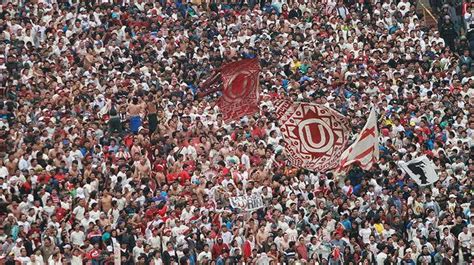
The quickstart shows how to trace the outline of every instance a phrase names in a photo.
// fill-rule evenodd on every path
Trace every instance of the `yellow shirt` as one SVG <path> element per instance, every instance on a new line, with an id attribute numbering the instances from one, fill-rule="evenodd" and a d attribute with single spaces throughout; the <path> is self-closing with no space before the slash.
<path id="1" fill-rule="evenodd" d="M 292 72 L 296 72 L 299 67 L 300 67 L 302 63 L 299 61 L 293 61 L 291 64 L 291 68 Z"/>
<path id="2" fill-rule="evenodd" d="M 377 224 L 374 224 L 374 227 L 378 234 L 382 234 L 383 230 L 384 232 L 384 228 L 383 224 L 379 223 L 375 223 Z"/>

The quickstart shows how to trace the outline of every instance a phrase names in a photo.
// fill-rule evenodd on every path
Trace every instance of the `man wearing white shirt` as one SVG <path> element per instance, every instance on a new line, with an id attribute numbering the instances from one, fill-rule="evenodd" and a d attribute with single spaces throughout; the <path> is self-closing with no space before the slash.
<path id="1" fill-rule="evenodd" d="M 225 178 L 222 182 L 222 186 L 225 188 L 227 188 L 227 185 L 230 184 L 234 186 L 235 186 L 235 184 L 233 180 L 234 179 L 231 179 L 229 174 L 228 173 L 225 177 Z"/>
<path id="2" fill-rule="evenodd" d="M 224 244 L 230 245 L 233 239 L 233 235 L 232 234 L 227 228 L 227 226 L 223 225 L 222 226 L 222 239 Z"/>
<path id="3" fill-rule="evenodd" d="M 180 218 L 184 223 L 188 223 L 189 221 L 193 216 L 194 208 L 196 207 L 189 205 L 191 204 L 186 204 L 186 206 L 183 210 L 181 214 Z"/>
<path id="4" fill-rule="evenodd" d="M 449 248 L 454 249 L 456 243 L 456 239 L 455 237 L 450 231 L 448 227 L 446 227 L 442 229 L 444 230 L 440 236 L 440 237 L 444 244 L 446 244 Z"/>
<path id="5" fill-rule="evenodd" d="M 364 244 L 366 244 L 370 243 L 370 235 L 372 234 L 372 230 L 371 229 L 368 225 L 369 224 L 364 224 L 364 228 L 363 228 L 359 230 L 359 234 L 362 238 Z"/>
<path id="6" fill-rule="evenodd" d="M 121 193 L 117 193 L 116 196 L 116 200 L 114 197 L 114 201 L 118 202 L 117 203 L 118 208 L 120 211 L 124 209 L 126 204 L 126 200 L 122 195 Z"/>
<path id="7" fill-rule="evenodd" d="M 171 229 L 173 236 L 177 237 L 182 235 L 185 231 L 189 229 L 186 225 L 182 224 L 181 220 L 178 219 L 174 222 L 176 222 L 176 226 Z"/>
<path id="8" fill-rule="evenodd" d="M 100 219 L 101 210 L 100 212 L 98 203 L 93 203 L 92 206 L 93 210 L 90 211 L 89 214 L 91 221 L 95 222 Z"/>
<path id="9" fill-rule="evenodd" d="M 384 246 L 382 251 L 378 254 L 377 253 L 376 260 L 376 264 L 379 265 L 384 265 L 384 263 L 388 256 L 387 254 L 388 252 L 388 246 Z"/>
<path id="10" fill-rule="evenodd" d="M 152 234 L 150 237 L 149 239 L 148 237 L 147 243 L 150 244 L 151 248 L 157 250 L 158 250 L 162 247 L 161 244 L 161 240 L 160 236 L 158 232 L 160 230 L 156 229 L 153 229 Z"/>
<path id="11" fill-rule="evenodd" d="M 76 225 L 74 229 L 75 230 L 71 232 L 70 239 L 72 244 L 76 246 L 81 246 L 83 245 L 86 238 L 85 233 L 81 230 L 79 225 Z"/>
<path id="12" fill-rule="evenodd" d="M 289 227 L 286 231 L 286 232 L 288 235 L 290 241 L 294 241 L 296 242 L 298 237 L 298 233 L 295 227 L 296 226 L 294 221 L 292 221 L 289 223 Z"/>
<path id="13" fill-rule="evenodd" d="M 140 255 L 145 253 L 143 243 L 143 239 L 139 239 L 136 241 L 136 245 L 133 249 L 133 255 L 135 262 L 138 262 L 138 257 L 139 259 Z"/>
<path id="14" fill-rule="evenodd" d="M 32 207 L 32 205 L 30 201 L 28 200 L 28 196 L 26 195 L 24 195 L 22 200 L 23 201 L 19 203 L 19 208 L 22 213 L 27 213 L 28 209 Z"/>
<path id="15" fill-rule="evenodd" d="M 82 220 L 84 217 L 85 211 L 85 207 L 84 209 L 85 202 L 84 200 L 80 200 L 79 205 L 74 208 L 73 213 L 75 216 L 76 220 Z"/>
<path id="16" fill-rule="evenodd" d="M 27 170 L 31 167 L 30 163 L 28 161 L 23 154 L 20 159 L 18 163 L 18 168 L 20 171 Z"/>
<path id="17" fill-rule="evenodd" d="M 3 159 L 0 159 L 0 178 L 2 178 L 2 179 L 8 176 L 9 174 L 8 170 L 6 166 L 4 166 L 4 162 Z"/>
<path id="18" fill-rule="evenodd" d="M 464 228 L 463 226 L 463 231 L 458 235 L 459 245 L 463 254 L 465 262 L 466 261 L 468 261 L 471 252 L 471 248 L 473 243 L 472 234 L 469 230 L 467 226 L 465 226 Z"/>
<path id="19" fill-rule="evenodd" d="M 89 227 L 90 223 L 94 223 L 92 219 L 90 218 L 89 213 L 90 212 L 85 212 L 84 217 L 84 218 L 80 220 L 80 224 L 84 227 Z"/>

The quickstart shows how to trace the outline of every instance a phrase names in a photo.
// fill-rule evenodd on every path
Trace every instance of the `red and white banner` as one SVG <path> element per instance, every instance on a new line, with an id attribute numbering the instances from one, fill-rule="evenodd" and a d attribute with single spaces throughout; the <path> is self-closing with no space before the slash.
<path id="1" fill-rule="evenodd" d="M 374 108 L 372 108 L 368 118 L 366 124 L 360 133 L 355 141 L 342 155 L 341 162 L 339 170 L 343 170 L 353 163 L 357 162 L 362 169 L 367 170 L 371 169 L 373 163 L 377 162 L 379 158 L 378 134 L 377 123 L 377 118 L 376 113 Z"/>
<path id="2" fill-rule="evenodd" d="M 238 120 L 244 116 L 253 114 L 259 111 L 259 76 L 260 70 L 259 59 L 246 59 L 226 64 L 213 72 L 207 80 L 200 85 L 201 89 L 197 96 L 205 96 L 221 90 L 222 94 L 218 102 L 218 106 L 223 114 L 223 120 L 226 121 Z"/>
<path id="3" fill-rule="evenodd" d="M 283 135 L 285 142 L 285 150 L 289 160 L 293 166 L 304 168 L 314 171 L 325 171 L 337 167 L 340 161 L 340 157 L 347 145 L 349 133 L 349 127 L 342 115 L 336 111 L 327 107 L 309 103 L 295 103 L 284 100 L 275 102 L 276 114 L 280 122 L 280 129 Z"/>
<path id="4" fill-rule="evenodd" d="M 218 105 L 223 115 L 223 121 L 239 120 L 244 116 L 253 114 L 259 111 L 259 79 L 260 67 L 258 59 L 246 59 L 224 65 L 220 70 L 222 81 L 222 95 L 219 100 Z"/>

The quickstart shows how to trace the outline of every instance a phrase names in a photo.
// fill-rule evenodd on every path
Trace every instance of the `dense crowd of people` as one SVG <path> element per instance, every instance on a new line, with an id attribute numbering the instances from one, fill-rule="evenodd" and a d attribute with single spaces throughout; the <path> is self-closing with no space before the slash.
<path id="1" fill-rule="evenodd" d="M 474 3 L 438 0 L 431 1 L 430 12 L 422 12 L 412 0 L 232 1 L 221 3 L 198 1 L 79 1 L 3 1 L 0 12 L 0 223 L 0 254 L 2 264 L 375 264 L 468 264 L 472 261 L 473 239 L 474 120 L 473 116 L 474 84 Z M 285 157 L 284 144 L 273 109 L 273 99 L 281 97 L 329 106 L 346 116 L 352 130 L 351 142 L 363 127 L 371 105 L 375 106 L 378 115 L 381 158 L 369 171 L 362 170 L 355 164 L 345 172 L 312 172 L 289 165 Z M 216 104 L 218 93 L 199 98 L 200 85 L 213 70 L 226 63 L 243 58 L 259 58 L 262 70 L 260 80 L 261 103 L 260 112 L 226 124 Z M 432 185 L 421 188 L 397 166 L 400 161 L 407 161 L 425 154 L 434 162 L 440 180 Z M 229 198 L 260 193 L 266 206 L 254 211 L 230 207 Z M 426 26 L 423 14 L 438 17 L 437 26 Z"/>

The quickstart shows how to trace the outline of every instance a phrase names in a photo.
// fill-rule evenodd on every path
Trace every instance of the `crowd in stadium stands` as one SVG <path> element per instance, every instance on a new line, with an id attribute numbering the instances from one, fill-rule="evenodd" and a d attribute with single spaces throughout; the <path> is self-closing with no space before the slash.
<path id="1" fill-rule="evenodd" d="M 3 0 L 0 9 L 0 213 L 0 264 L 311 264 L 470 264 L 473 256 L 474 204 L 472 195 L 474 174 L 474 75 L 474 3 L 445 0 L 417 1 L 407 0 L 245 1 L 148 1 L 144 0 L 118 1 Z M 314 172 L 290 166 L 285 156 L 284 143 L 273 109 L 274 97 L 327 105 L 343 114 L 351 125 L 351 142 L 364 125 L 371 105 L 376 107 L 380 136 L 380 159 L 366 172 L 355 164 L 344 173 Z M 201 84 L 215 68 L 243 58 L 259 58 L 262 70 L 260 78 L 261 105 L 259 113 L 225 124 L 216 102 L 218 94 L 197 97 Z M 424 155 L 433 161 L 440 179 L 431 186 L 419 187 L 397 164 Z M 228 198 L 259 193 L 265 206 L 255 211 L 231 207 Z"/>

